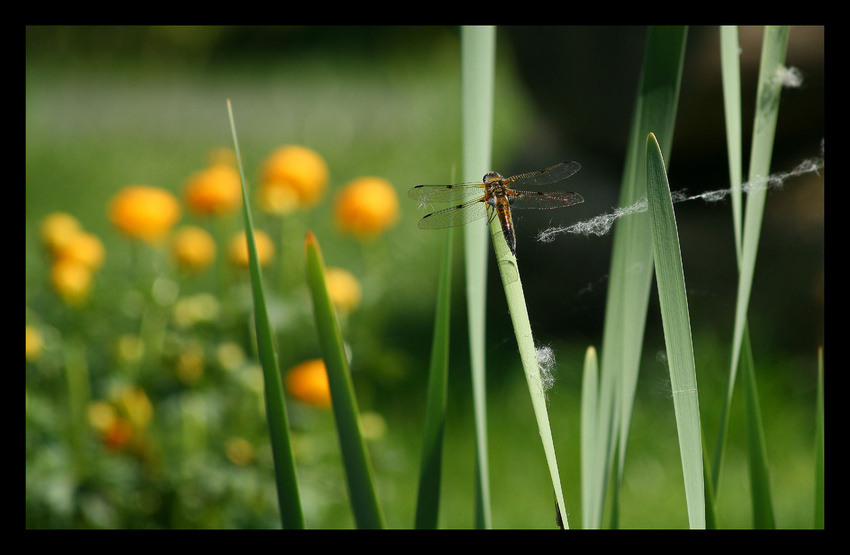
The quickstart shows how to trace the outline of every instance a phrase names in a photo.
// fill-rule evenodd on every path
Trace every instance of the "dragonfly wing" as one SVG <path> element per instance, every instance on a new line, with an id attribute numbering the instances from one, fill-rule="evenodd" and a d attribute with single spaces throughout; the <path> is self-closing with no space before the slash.
<path id="1" fill-rule="evenodd" d="M 583 198 L 580 194 L 573 192 L 546 192 L 524 191 L 513 191 L 510 200 L 511 209 L 551 209 L 562 208 L 575 205 L 584 202 Z"/>
<path id="2" fill-rule="evenodd" d="M 564 180 L 578 172 L 581 168 L 580 163 L 572 161 L 560 163 L 544 169 L 528 172 L 511 177 L 505 180 L 505 183 L 512 186 L 514 184 L 524 187 L 539 187 L 553 184 Z"/>
<path id="3" fill-rule="evenodd" d="M 424 216 L 419 222 L 418 227 L 421 229 L 439 229 L 451 227 L 460 226 L 484 217 L 486 213 L 485 204 L 478 199 L 462 204 L 440 210 Z"/>
<path id="4" fill-rule="evenodd" d="M 431 202 L 449 202 L 459 204 L 475 196 L 483 196 L 484 192 L 484 187 L 483 183 L 465 183 L 454 185 L 419 185 L 410 189 L 408 193 L 409 197 L 424 203 Z"/>

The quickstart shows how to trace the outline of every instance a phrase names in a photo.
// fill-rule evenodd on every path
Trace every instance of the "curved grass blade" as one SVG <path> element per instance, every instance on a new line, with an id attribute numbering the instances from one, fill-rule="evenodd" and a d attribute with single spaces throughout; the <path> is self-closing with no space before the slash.
<path id="1" fill-rule="evenodd" d="M 327 370 L 334 414 L 353 513 L 358 528 L 385 528 L 377 497 L 371 466 L 359 426 L 359 415 L 338 321 L 328 293 L 325 275 L 325 266 L 317 240 L 311 231 L 305 238 L 307 278 L 313 302 L 315 320 L 323 357 Z"/>
<path id="2" fill-rule="evenodd" d="M 417 529 L 437 529 L 441 476 L 443 440 L 445 425 L 449 348 L 450 313 L 453 233 L 451 228 L 447 232 L 438 288 L 436 313 L 427 392 L 426 409 L 415 523 Z"/>
<path id="3" fill-rule="evenodd" d="M 488 256 L 487 233 L 485 226 L 467 225 L 464 229 L 467 303 L 476 449 L 475 519 L 476 527 L 486 529 L 492 526 L 490 499 L 487 433 L 485 332 L 486 328 L 486 280 Z M 463 181 L 478 181 L 491 167 L 495 57 L 495 28 L 486 26 L 473 26 L 461 28 L 461 57 Z"/>
<path id="4" fill-rule="evenodd" d="M 255 327 L 260 361 L 263 369 L 266 410 L 274 462 L 276 484 L 283 528 L 304 528 L 304 523 L 290 439 L 287 413 L 275 347 L 265 299 L 262 275 L 260 270 L 254 237 L 252 217 L 230 100 L 227 103 L 233 141 L 241 178 L 243 201 L 243 215 L 249 255 L 249 266 L 254 306 Z"/>
<path id="5" fill-rule="evenodd" d="M 501 227 L 498 218 L 491 218 L 490 228 L 509 311 L 518 345 L 520 357 L 525 374 L 540 435 L 549 470 L 558 509 L 561 516 L 561 523 L 564 530 L 569 528 L 557 462 L 546 403 L 545 391 L 532 334 L 523 291 L 516 260 L 503 237 Z"/>
<path id="6" fill-rule="evenodd" d="M 662 154 L 654 135 L 650 132 L 646 144 L 646 177 L 648 208 L 651 225 L 657 286 L 661 310 L 682 464 L 690 528 L 705 528 L 705 503 L 702 442 L 697 385 L 689 314 L 681 256 L 674 212 Z"/>

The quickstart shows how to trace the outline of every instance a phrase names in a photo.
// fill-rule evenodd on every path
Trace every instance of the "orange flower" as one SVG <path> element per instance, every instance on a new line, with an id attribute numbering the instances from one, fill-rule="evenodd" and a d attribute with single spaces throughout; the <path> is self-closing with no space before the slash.
<path id="1" fill-rule="evenodd" d="M 229 247 L 229 259 L 235 266 L 247 268 L 249 265 L 249 258 L 246 233 L 241 230 L 231 241 Z M 275 250 L 274 245 L 271 239 L 264 231 L 254 229 L 254 237 L 260 266 L 264 266 L 273 258 Z"/>
<path id="2" fill-rule="evenodd" d="M 159 242 L 180 218 L 180 209 L 177 199 L 172 193 L 160 188 L 143 185 L 133 185 L 123 188 L 112 200 L 109 207 L 109 217 L 113 224 L 122 232 L 132 238 L 138 239 L 151 243 Z"/>
<path id="3" fill-rule="evenodd" d="M 43 341 L 41 332 L 35 326 L 26 325 L 26 359 L 29 361 L 33 361 L 39 358 L 43 350 Z"/>
<path id="4" fill-rule="evenodd" d="M 211 235 L 204 229 L 194 226 L 183 226 L 175 232 L 171 243 L 172 253 L 179 267 L 191 271 L 198 271 L 204 269 L 214 260 L 216 253 L 216 244 Z"/>
<path id="5" fill-rule="evenodd" d="M 202 215 L 227 215 L 232 213 L 241 206 L 242 198 L 241 180 L 238 171 L 232 165 L 225 163 L 216 163 L 209 167 L 191 176 L 186 182 L 185 191 L 186 204 L 194 213 Z"/>
<path id="6" fill-rule="evenodd" d="M 295 399 L 322 408 L 329 408 L 331 404 L 330 389 L 324 361 L 320 359 L 312 359 L 304 362 L 294 367 L 287 372 L 285 380 L 286 388 Z"/>
<path id="7" fill-rule="evenodd" d="M 301 146 L 287 145 L 277 149 L 266 159 L 261 175 L 259 195 L 261 208 L 271 213 L 284 214 L 299 206 L 310 207 L 316 204 L 326 188 L 329 175 L 328 168 L 323 158 L 313 150 Z"/>
<path id="8" fill-rule="evenodd" d="M 335 220 L 340 228 L 361 238 L 374 236 L 394 225 L 398 218 L 399 206 L 396 191 L 388 181 L 377 177 L 362 177 L 352 181 L 343 187 L 336 197 L 335 210 Z"/>

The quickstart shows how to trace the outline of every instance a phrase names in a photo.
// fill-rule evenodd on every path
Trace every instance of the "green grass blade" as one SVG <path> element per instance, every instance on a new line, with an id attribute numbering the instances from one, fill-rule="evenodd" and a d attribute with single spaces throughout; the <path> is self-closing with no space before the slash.
<path id="1" fill-rule="evenodd" d="M 450 228 L 447 234 L 438 287 L 434 333 L 429 374 L 424 431 L 421 459 L 419 487 L 415 519 L 415 528 L 420 529 L 437 529 L 441 476 L 443 444 L 446 409 L 449 349 L 450 314 L 453 234 Z"/>
<path id="2" fill-rule="evenodd" d="M 634 395 L 637 379 L 653 269 L 652 252 L 648 214 L 641 213 L 619 220 L 615 230 L 602 345 L 599 409 L 597 420 L 599 439 L 597 459 L 601 462 L 594 470 L 595 496 L 588 501 L 592 515 L 592 528 L 601 526 L 606 489 L 616 442 L 620 459 L 615 487 L 621 481 Z M 668 151 L 664 154 L 668 161 L 675 120 L 687 30 L 681 27 L 654 27 L 649 29 L 644 62 L 629 142 L 619 205 L 630 206 L 642 200 L 646 195 L 644 155 L 646 134 L 653 131 Z"/>
<path id="3" fill-rule="evenodd" d="M 771 491 L 768 462 L 760 408 L 759 404 L 754 365 L 750 344 L 748 327 L 745 325 L 745 335 L 743 343 L 744 355 L 741 361 L 741 367 L 744 380 L 744 389 L 746 397 L 746 422 L 747 438 L 753 518 L 753 526 L 758 529 L 772 529 L 776 527 Z"/>
<path id="4" fill-rule="evenodd" d="M 561 484 L 548 415 L 545 391 L 536 349 L 534 343 L 523 290 L 516 259 L 504 239 L 499 218 L 490 218 L 490 229 L 500 273 L 524 371 L 540 436 L 543 446 L 558 507 L 559 507 L 563 528 L 569 528 Z"/>
<path id="5" fill-rule="evenodd" d="M 359 414 L 337 317 L 329 296 L 325 276 L 325 266 L 317 240 L 309 231 L 305 240 L 306 254 L 307 280 L 312 297 L 315 321 L 323 358 L 326 365 L 334 415 L 354 518 L 358 528 L 371 529 L 384 528 L 384 522 L 379 505 L 371 466 L 359 425 Z"/>
<path id="6" fill-rule="evenodd" d="M 683 471 L 690 528 L 705 528 L 705 503 L 702 440 L 696 375 L 691 330 L 681 255 L 674 211 L 661 150 L 654 135 L 650 133 L 647 139 L 646 154 L 646 175 L 648 208 L 651 224 L 657 286 L 661 310 Z"/>
<path id="7" fill-rule="evenodd" d="M 742 180 L 742 142 L 740 58 L 737 27 L 731 26 L 725 26 L 720 28 L 721 60 L 721 69 L 729 165 L 735 246 L 738 260 L 740 260 L 742 196 L 741 188 Z"/>
<path id="8" fill-rule="evenodd" d="M 592 526 L 591 516 L 592 511 L 587 502 L 595 496 L 592 468 L 596 468 L 603 463 L 595 459 L 601 451 L 596 447 L 599 438 L 595 425 L 597 420 L 599 391 L 599 372 L 596 351 L 593 347 L 589 347 L 586 352 L 583 370 L 581 408 L 581 426 L 580 439 L 582 507 L 582 525 L 586 530 Z"/>
<path id="9" fill-rule="evenodd" d="M 265 298 L 262 275 L 260 269 L 254 237 L 253 222 L 230 101 L 228 99 L 228 109 L 234 145 L 242 186 L 244 223 L 249 255 L 249 265 L 254 307 L 255 327 L 260 361 L 263 369 L 266 410 L 274 462 L 276 484 L 283 528 L 304 529 L 304 523 L 289 433 L 289 427 L 282 384 L 272 332 Z"/>
<path id="10" fill-rule="evenodd" d="M 767 184 L 765 180 L 769 174 L 781 89 L 781 72 L 784 68 L 788 34 L 788 27 L 766 27 L 764 36 L 761 56 L 756 108 L 748 180 L 750 184 L 746 206 L 739 263 L 739 276 L 729 376 L 715 451 L 712 472 L 714 487 L 718 491 L 728 426 L 729 412 L 747 324 L 747 313 L 751 291 L 766 196 Z"/>
<path id="11" fill-rule="evenodd" d="M 487 233 L 485 226 L 467 225 L 464 229 L 466 287 L 476 446 L 476 483 L 475 520 L 477 528 L 490 528 L 492 524 L 490 498 L 487 434 L 486 385 L 486 282 L 488 256 Z M 462 140 L 463 148 L 463 181 L 479 181 L 491 168 L 495 56 L 495 27 L 462 27 L 461 34 Z"/>
<path id="12" fill-rule="evenodd" d="M 824 470 L 824 392 L 823 359 L 823 348 L 821 347 L 818 352 L 818 378 L 816 408 L 815 462 L 815 495 L 814 518 L 814 528 L 819 529 L 824 529 L 824 514 L 825 510 L 824 495 L 825 491 Z"/>

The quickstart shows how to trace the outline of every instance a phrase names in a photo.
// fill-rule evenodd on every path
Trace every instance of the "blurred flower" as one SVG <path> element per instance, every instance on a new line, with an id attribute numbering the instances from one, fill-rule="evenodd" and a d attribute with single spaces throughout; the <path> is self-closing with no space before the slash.
<path id="1" fill-rule="evenodd" d="M 244 466 L 252 462 L 254 458 L 254 450 L 250 442 L 243 438 L 239 437 L 229 437 L 225 443 L 225 454 L 230 461 L 240 466 Z"/>
<path id="2" fill-rule="evenodd" d="M 144 435 L 152 417 L 152 407 L 149 399 L 143 389 L 137 386 L 126 386 L 122 385 L 113 390 L 108 401 L 97 400 L 90 403 L 87 410 L 87 416 L 89 423 L 98 433 L 104 445 L 112 451 L 123 451 L 133 447 L 139 454 L 144 454 L 145 444 Z"/>
<path id="3" fill-rule="evenodd" d="M 205 269 L 215 259 L 216 247 L 213 237 L 204 229 L 194 226 L 183 226 L 176 231 L 171 241 L 172 253 L 179 267 L 189 271 L 199 271 Z"/>
<path id="4" fill-rule="evenodd" d="M 205 358 L 202 345 L 194 341 L 189 341 L 177 356 L 175 371 L 178 378 L 184 383 L 188 385 L 194 384 L 200 379 L 203 374 L 205 363 Z"/>
<path id="5" fill-rule="evenodd" d="M 175 196 L 164 189 L 143 185 L 132 185 L 126 187 L 113 197 L 109 206 L 109 217 L 113 224 L 122 232 L 132 238 L 138 239 L 151 243 L 159 242 L 180 218 L 180 210 L 178 202 Z"/>
<path id="6" fill-rule="evenodd" d="M 336 198 L 335 205 L 335 220 L 340 228 L 361 238 L 377 235 L 395 224 L 398 217 L 399 207 L 396 191 L 388 181 L 377 177 L 361 177 L 350 182 L 341 189 Z"/>
<path id="7" fill-rule="evenodd" d="M 124 333 L 117 339 L 115 354 L 117 360 L 121 363 L 134 363 L 140 361 L 144 355 L 145 349 L 144 343 L 140 336 L 132 333 Z"/>
<path id="8" fill-rule="evenodd" d="M 126 414 L 128 419 L 137 429 L 142 430 L 146 429 L 152 417 L 153 409 L 150 401 L 146 393 L 143 388 L 137 386 L 121 388 L 119 395 L 120 405 Z"/>
<path id="9" fill-rule="evenodd" d="M 249 260 L 247 240 L 247 236 L 245 232 L 241 231 L 234 236 L 229 245 L 229 259 L 235 266 L 247 268 L 249 265 Z M 260 266 L 264 266 L 273 258 L 275 251 L 274 245 L 270 237 L 264 231 L 255 229 L 254 232 L 254 237 Z"/>
<path id="10" fill-rule="evenodd" d="M 286 214 L 298 207 L 311 207 L 316 204 L 327 186 L 329 171 L 324 159 L 316 152 L 305 147 L 294 145 L 288 145 L 276 149 L 266 160 L 262 171 L 258 193 L 261 209 L 276 214 Z"/>
<path id="11" fill-rule="evenodd" d="M 214 321 L 218 317 L 220 310 L 220 304 L 218 300 L 214 295 L 207 293 L 202 293 L 196 295 L 185 297 L 180 299 L 174 304 L 173 311 L 173 318 L 176 325 L 182 328 L 189 328 L 199 323 Z"/>
<path id="12" fill-rule="evenodd" d="M 246 358 L 244 350 L 238 343 L 232 341 L 228 341 L 218 345 L 215 351 L 216 355 L 216 359 L 224 370 L 233 371 L 239 368 L 244 362 Z"/>
<path id="13" fill-rule="evenodd" d="M 62 212 L 54 212 L 44 217 L 41 222 L 40 227 L 40 233 L 42 242 L 47 246 L 51 253 L 70 239 L 82 229 L 77 219 L 69 214 Z"/>
<path id="14" fill-rule="evenodd" d="M 36 360 L 41 354 L 43 350 L 43 340 L 41 332 L 34 326 L 26 325 L 26 360 L 31 361 Z"/>
<path id="15" fill-rule="evenodd" d="M 68 260 L 80 263 L 92 271 L 99 269 L 104 261 L 105 253 L 103 245 L 98 237 L 90 233 L 82 231 L 79 230 L 53 249 L 52 254 L 56 260 Z"/>
<path id="16" fill-rule="evenodd" d="M 192 212 L 202 215 L 215 215 L 219 216 L 231 214 L 241 206 L 242 198 L 241 180 L 237 169 L 230 164 L 219 162 L 212 165 L 206 169 L 192 175 L 186 182 L 184 194 L 187 205 Z"/>
<path id="17" fill-rule="evenodd" d="M 286 388 L 292 397 L 300 401 L 322 408 L 329 408 L 331 404 L 330 388 L 324 362 L 320 359 L 312 359 L 304 362 L 294 367 L 287 372 L 285 379 Z"/>
<path id="18" fill-rule="evenodd" d="M 360 302 L 362 295 L 360 284 L 353 274 L 344 269 L 332 267 L 328 267 L 326 271 L 326 280 L 329 294 L 332 304 L 339 310 L 346 312 L 350 312 L 357 308 Z"/>
<path id="19" fill-rule="evenodd" d="M 91 288 L 93 278 L 91 270 L 83 264 L 72 260 L 58 260 L 51 266 L 51 283 L 55 291 L 59 294 L 62 299 L 71 304 L 81 304 L 87 299 Z"/>

